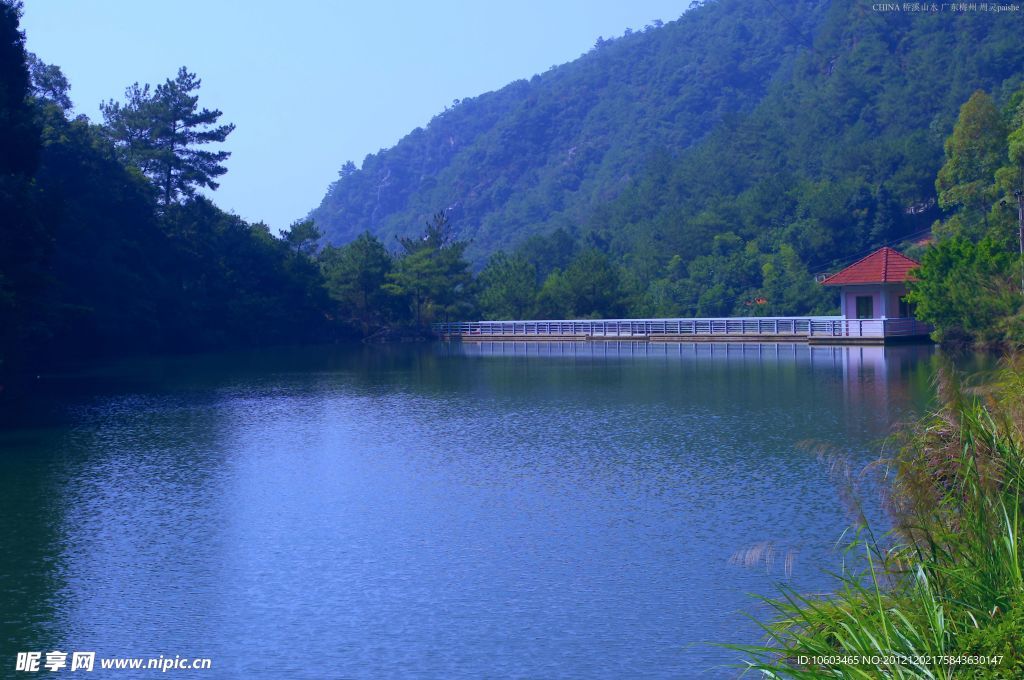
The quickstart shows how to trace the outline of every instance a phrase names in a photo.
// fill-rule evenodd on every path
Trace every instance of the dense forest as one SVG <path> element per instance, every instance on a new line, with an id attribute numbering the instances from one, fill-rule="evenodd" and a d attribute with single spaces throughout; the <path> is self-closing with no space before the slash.
<path id="1" fill-rule="evenodd" d="M 1018 348 L 1024 346 L 1024 88 L 1020 89 L 1000 108 L 991 96 L 979 90 L 963 105 L 954 128 L 945 145 L 945 162 L 935 179 L 939 205 L 947 212 L 947 218 L 934 224 L 936 242 L 924 251 L 917 281 L 911 287 L 911 298 L 918 303 L 917 316 L 935 324 L 937 339 L 949 347 Z"/>
<path id="2" fill-rule="evenodd" d="M 388 243 L 396 236 L 413 236 L 418 225 L 439 209 L 448 210 L 460 238 L 471 241 L 468 254 L 477 263 L 498 249 L 508 249 L 531 235 L 576 227 L 587 218 L 594 206 L 615 197 L 644 167 L 650 154 L 687 147 L 739 113 L 748 111 L 765 96 L 776 72 L 800 50 L 826 10 L 817 3 L 787 3 L 785 20 L 769 4 L 725 0 L 686 12 L 679 21 L 656 25 L 612 39 L 597 38 L 592 50 L 577 60 L 487 94 L 455 101 L 424 128 L 417 128 L 392 148 L 367 157 L 359 169 L 347 161 L 320 206 L 311 215 L 334 243 L 346 242 L 367 229 Z"/>
<path id="3" fill-rule="evenodd" d="M 627 315 L 692 316 L 791 314 L 834 311 L 834 295 L 814 284 L 814 275 L 831 271 L 884 244 L 897 245 L 917 258 L 934 222 L 948 217 L 953 207 L 940 203 L 935 182 L 960 106 L 981 89 L 1003 108 L 1024 81 L 1024 14 L 974 12 L 882 13 L 853 1 L 754 3 L 720 0 L 693 7 L 677 21 L 602 41 L 578 60 L 495 92 L 461 101 L 391 148 L 365 158 L 360 169 L 348 162 L 312 216 L 334 244 L 367 230 L 386 244 L 411 235 L 436 208 L 447 207 L 459 238 L 470 241 L 465 253 L 481 271 L 481 313 L 487 317 Z"/>
<path id="4" fill-rule="evenodd" d="M 184 67 L 158 86 L 130 84 L 122 99 L 102 103 L 103 123 L 72 115 L 71 85 L 60 69 L 25 51 L 25 36 L 19 29 L 21 3 L 0 0 L 0 269 L 0 394 L 10 382 L 77 361 L 139 353 L 196 351 L 264 345 L 348 340 L 375 334 L 422 337 L 422 327 L 440 314 L 473 314 L 474 282 L 463 254 L 466 243 L 456 240 L 444 211 L 423 227 L 422 237 L 403 239 L 399 256 L 371 238 L 358 239 L 344 248 L 320 248 L 321 234 L 311 221 L 298 221 L 277 235 L 265 223 L 249 223 L 220 209 L 207 197 L 218 185 L 234 125 L 221 122 L 222 112 L 199 105 L 200 78 Z"/>
<path id="5" fill-rule="evenodd" d="M 946 341 L 998 344 L 1023 336 L 1014 210 L 1024 174 L 1023 13 L 880 13 L 854 2 L 746 4 L 723 0 L 693 6 L 679 20 L 599 42 L 578 60 L 485 96 L 460 101 L 390 149 L 368 157 L 359 169 L 347 162 L 319 208 L 281 232 L 222 211 L 208 198 L 224 172 L 233 125 L 199 104 L 200 78 L 185 67 L 157 86 L 134 84 L 102 106 L 102 123 L 72 114 L 71 87 L 60 69 L 27 52 L 19 27 L 20 2 L 0 0 L 0 384 L 66 360 L 142 352 L 189 351 L 257 345 L 421 336 L 430 321 L 463 318 L 770 315 L 832 312 L 835 297 L 813 279 L 883 244 L 895 244 L 924 261 L 915 299 Z"/>
<path id="6" fill-rule="evenodd" d="M 250 224 L 222 211 L 196 192 L 200 187 L 215 188 L 228 152 L 206 150 L 227 138 L 234 126 L 217 124 L 222 112 L 200 108 L 198 101 L 199 78 L 185 69 L 154 89 L 133 84 L 123 101 L 103 105 L 104 124 L 92 124 L 84 117 L 70 117 L 70 85 L 59 69 L 25 52 L 23 34 L 19 31 L 20 3 L 0 2 L 0 197 L 0 377 L 71 359 L 143 351 L 191 350 L 244 344 L 297 341 L 326 336 L 327 299 L 316 264 L 297 247 L 289 233 L 277 238 L 264 224 Z"/>

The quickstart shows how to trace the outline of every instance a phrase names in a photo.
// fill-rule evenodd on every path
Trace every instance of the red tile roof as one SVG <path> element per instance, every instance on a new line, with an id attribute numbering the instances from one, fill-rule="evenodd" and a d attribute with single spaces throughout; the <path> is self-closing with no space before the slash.
<path id="1" fill-rule="evenodd" d="M 839 272 L 828 277 L 822 281 L 822 285 L 847 285 L 881 283 L 899 283 L 914 279 L 909 270 L 920 265 L 918 262 L 907 257 L 889 247 L 883 247 Z"/>

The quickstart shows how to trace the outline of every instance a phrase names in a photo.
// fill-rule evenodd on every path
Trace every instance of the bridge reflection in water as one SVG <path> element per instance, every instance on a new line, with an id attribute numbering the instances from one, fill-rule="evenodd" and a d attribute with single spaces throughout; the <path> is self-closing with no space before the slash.
<path id="1" fill-rule="evenodd" d="M 711 342 L 691 342 L 609 341 L 598 343 L 583 341 L 525 341 L 501 340 L 497 341 L 477 341 L 472 343 L 452 342 L 439 343 L 442 353 L 463 356 L 493 356 L 662 357 L 669 356 L 714 358 L 722 360 L 765 359 L 814 363 L 826 362 L 855 371 L 883 371 L 890 362 L 917 362 L 932 355 L 935 351 L 933 345 L 870 346 L 809 345 L 797 343 Z"/>
<path id="2" fill-rule="evenodd" d="M 861 418 L 872 412 L 887 419 L 907 409 L 918 412 L 930 399 L 933 392 L 930 381 L 934 369 L 930 360 L 936 351 L 934 345 L 914 344 L 889 346 L 837 345 L 814 345 L 787 342 L 771 343 L 756 343 L 609 341 L 599 343 L 584 341 L 504 341 L 438 342 L 439 352 L 446 355 L 473 357 L 542 358 L 587 360 L 618 359 L 683 361 L 689 363 L 733 364 L 748 367 L 755 365 L 799 368 L 806 377 L 806 389 L 830 383 L 841 391 L 847 410 Z"/>

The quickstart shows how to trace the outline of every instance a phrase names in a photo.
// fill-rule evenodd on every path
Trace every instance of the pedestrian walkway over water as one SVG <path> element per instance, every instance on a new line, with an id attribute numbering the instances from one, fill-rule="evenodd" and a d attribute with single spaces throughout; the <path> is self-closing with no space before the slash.
<path id="1" fill-rule="evenodd" d="M 586 340 L 591 341 L 624 340 L 656 342 L 741 341 L 804 342 L 815 344 L 880 344 L 897 339 L 926 339 L 933 327 L 913 319 L 848 319 L 836 316 L 809 316 L 803 317 L 690 318 L 654 319 L 479 321 L 433 324 L 434 333 L 443 338 L 470 341 Z"/>

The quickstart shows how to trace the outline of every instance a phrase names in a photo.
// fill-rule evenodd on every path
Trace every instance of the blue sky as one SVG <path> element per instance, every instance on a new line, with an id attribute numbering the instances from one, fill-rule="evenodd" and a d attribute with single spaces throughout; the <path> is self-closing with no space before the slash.
<path id="1" fill-rule="evenodd" d="M 360 164 L 367 154 L 391 146 L 415 127 L 424 125 L 454 99 L 474 96 L 571 60 L 590 49 L 598 36 L 612 37 L 659 19 L 667 22 L 679 17 L 689 2 L 658 0 L 525 0 L 504 3 L 454 0 L 385 2 L 222 0 L 141 1 L 136 0 L 36 0 L 26 3 L 22 24 L 29 48 L 43 60 L 60 66 L 71 82 L 76 111 L 99 121 L 99 102 L 120 97 L 131 82 L 161 83 L 184 65 L 203 79 L 199 105 L 223 110 L 223 120 L 238 126 L 224 147 L 233 153 L 220 188 L 213 196 L 217 203 L 249 220 L 263 220 L 278 230 L 314 208 L 346 159 Z"/>

